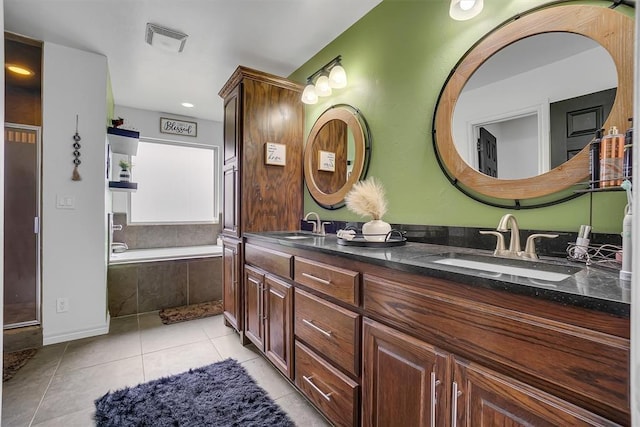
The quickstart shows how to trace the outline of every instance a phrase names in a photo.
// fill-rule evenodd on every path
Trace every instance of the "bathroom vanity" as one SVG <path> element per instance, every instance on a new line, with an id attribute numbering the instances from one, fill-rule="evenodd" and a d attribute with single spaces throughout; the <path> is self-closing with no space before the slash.
<path id="1" fill-rule="evenodd" d="M 245 283 L 243 296 L 245 333 L 277 368 L 335 425 L 471 426 L 504 425 L 629 425 L 629 292 L 620 286 L 616 272 L 557 261 L 551 269 L 565 275 L 536 278 L 476 270 L 434 261 L 477 254 L 483 251 L 416 243 L 390 248 L 355 247 L 339 245 L 334 234 L 323 237 L 297 232 L 246 233 L 244 237 Z M 532 271 L 548 264 L 529 261 Z"/>

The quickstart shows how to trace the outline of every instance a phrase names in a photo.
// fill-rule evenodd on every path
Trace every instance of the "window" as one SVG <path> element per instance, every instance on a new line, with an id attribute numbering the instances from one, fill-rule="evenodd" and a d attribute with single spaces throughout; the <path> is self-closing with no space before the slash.
<path id="1" fill-rule="evenodd" d="M 186 144 L 175 141 L 152 142 L 141 139 L 136 156 L 132 156 L 132 176 L 131 180 L 138 183 L 138 191 L 130 194 L 129 213 L 129 222 L 138 224 L 179 223 L 214 223 L 218 221 L 217 177 L 218 173 L 218 148 L 213 146 Z"/>

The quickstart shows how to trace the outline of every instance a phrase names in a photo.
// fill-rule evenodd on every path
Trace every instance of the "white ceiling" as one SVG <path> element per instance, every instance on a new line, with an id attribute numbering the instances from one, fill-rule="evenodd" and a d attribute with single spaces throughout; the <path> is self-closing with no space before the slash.
<path id="1" fill-rule="evenodd" d="M 289 75 L 374 7 L 383 0 L 4 0 L 5 30 L 48 42 L 102 54 L 107 56 L 115 103 L 119 105 L 213 120 L 222 121 L 222 102 L 217 93 L 239 64 L 282 76 Z M 169 53 L 145 43 L 145 29 L 147 21 L 188 34 L 184 52 Z M 185 101 L 193 103 L 196 107 L 188 109 L 179 105 Z"/>

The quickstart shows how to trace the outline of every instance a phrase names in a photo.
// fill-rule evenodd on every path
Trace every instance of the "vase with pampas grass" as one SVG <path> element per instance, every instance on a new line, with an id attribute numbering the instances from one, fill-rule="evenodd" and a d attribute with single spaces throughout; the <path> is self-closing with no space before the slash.
<path id="1" fill-rule="evenodd" d="M 384 242 L 388 234 L 391 230 L 391 225 L 381 220 L 387 209 L 387 202 L 385 198 L 385 192 L 381 183 L 371 176 L 368 180 L 356 182 L 351 190 L 345 197 L 346 206 L 351 211 L 364 217 L 371 217 L 372 219 L 363 225 L 362 230 L 363 237 L 368 241 L 379 242 Z"/>

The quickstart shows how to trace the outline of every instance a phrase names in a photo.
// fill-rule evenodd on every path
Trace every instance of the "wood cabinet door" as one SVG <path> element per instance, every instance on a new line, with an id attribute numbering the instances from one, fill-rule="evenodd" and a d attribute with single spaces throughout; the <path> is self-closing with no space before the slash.
<path id="1" fill-rule="evenodd" d="M 264 274 L 260 271 L 249 266 L 245 266 L 244 287 L 245 293 L 244 318 L 245 336 L 255 344 L 260 350 L 264 350 Z"/>
<path id="2" fill-rule="evenodd" d="M 223 296 L 224 316 L 226 321 L 234 328 L 238 331 L 242 331 L 241 301 L 242 291 L 241 293 L 240 254 L 240 243 L 234 240 L 223 238 Z"/>
<path id="3" fill-rule="evenodd" d="M 452 427 L 488 427 L 499 426 L 503 427 L 532 426 L 541 427 L 564 426 L 610 426 L 619 425 L 586 410 L 533 387 L 472 363 L 467 362 L 457 357 L 452 357 L 454 375 L 451 389 L 452 415 L 456 417 L 451 424 Z"/>
<path id="4" fill-rule="evenodd" d="M 363 335 L 362 422 L 363 426 L 419 426 L 431 427 L 447 425 L 447 411 L 448 387 L 450 376 L 448 355 L 424 342 L 369 319 L 363 320 Z"/>
<path id="5" fill-rule="evenodd" d="M 239 175 L 237 165 L 234 164 L 223 171 L 223 199 L 222 230 L 224 234 L 236 237 L 240 237 L 240 232 L 239 217 L 240 211 L 239 200 Z"/>
<path id="6" fill-rule="evenodd" d="M 241 102 L 240 98 L 241 94 L 241 84 L 238 84 L 229 94 L 224 100 L 224 126 L 223 130 L 224 150 L 224 157 L 223 161 L 225 166 L 238 161 L 240 146 L 239 142 L 240 140 L 241 120 Z"/>
<path id="7" fill-rule="evenodd" d="M 292 325 L 293 307 L 293 289 L 291 285 L 268 274 L 263 281 L 266 288 L 266 298 L 265 307 L 266 311 L 264 349 L 267 356 L 278 369 L 289 378 L 293 380 L 293 372 L 292 368 L 293 360 L 292 354 L 293 344 L 293 329 Z"/>

